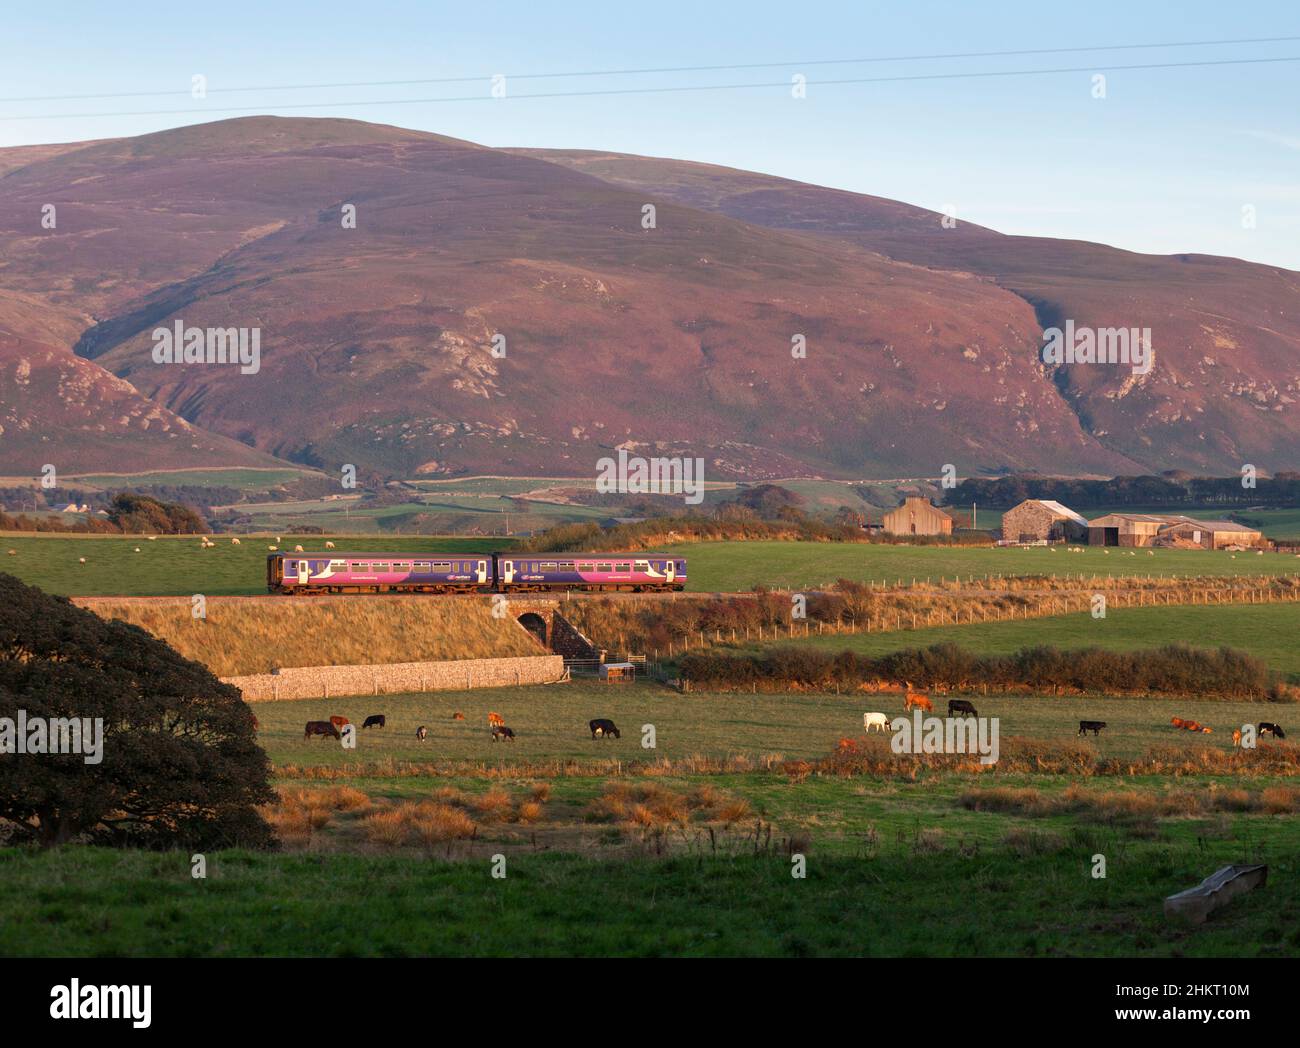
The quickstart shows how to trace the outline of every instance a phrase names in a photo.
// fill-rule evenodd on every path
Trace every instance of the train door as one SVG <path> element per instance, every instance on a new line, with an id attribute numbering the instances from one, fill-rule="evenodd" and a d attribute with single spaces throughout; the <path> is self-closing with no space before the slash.
<path id="1" fill-rule="evenodd" d="M 506 585 L 513 584 L 515 571 L 515 562 L 512 560 L 504 560 L 501 562 L 502 576 L 501 582 Z"/>
<path id="2" fill-rule="evenodd" d="M 476 570 L 477 584 L 484 585 L 488 580 L 487 561 L 482 559 L 477 561 Z"/>
<path id="3" fill-rule="evenodd" d="M 297 563 L 297 580 L 299 584 L 307 584 L 310 580 L 310 566 L 309 561 L 304 558 L 300 558 Z"/>
<path id="4" fill-rule="evenodd" d="M 672 559 L 668 559 L 665 563 L 665 574 L 667 582 L 671 584 L 675 581 L 676 573 L 676 562 Z"/>

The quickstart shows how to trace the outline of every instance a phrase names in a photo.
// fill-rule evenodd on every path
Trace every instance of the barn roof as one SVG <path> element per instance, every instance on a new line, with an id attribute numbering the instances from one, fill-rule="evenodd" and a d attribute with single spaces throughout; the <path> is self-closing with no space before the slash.
<path id="1" fill-rule="evenodd" d="M 1079 524 L 1086 526 L 1088 522 L 1082 515 L 1070 509 L 1058 501 L 1052 500 L 1026 500 L 1031 502 L 1035 502 L 1043 506 L 1056 515 L 1067 518 Z"/>
<path id="2" fill-rule="evenodd" d="M 1204 531 L 1232 533 L 1255 534 L 1261 534 L 1260 529 L 1254 528 L 1231 521 L 1221 520 L 1202 520 L 1188 519 L 1172 525 L 1170 527 L 1189 526 L 1194 526 Z"/>

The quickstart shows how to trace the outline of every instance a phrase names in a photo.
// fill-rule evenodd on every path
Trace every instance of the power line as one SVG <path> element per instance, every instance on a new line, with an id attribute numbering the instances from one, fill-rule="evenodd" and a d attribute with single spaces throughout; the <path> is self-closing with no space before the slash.
<path id="1" fill-rule="evenodd" d="M 1215 46 L 1289 42 L 1300 40 L 1300 36 L 1278 36 L 1274 37 L 1085 46 L 1073 47 L 965 52 L 774 62 L 533 73 L 505 75 L 507 80 L 525 80 L 727 71 L 787 67 L 812 67 L 839 65 L 1076 53 L 1100 51 Z M 257 91 L 312 90 L 340 88 L 403 86 L 484 82 L 490 76 L 471 76 L 373 81 L 353 81 L 307 84 L 289 84 L 214 88 L 212 93 L 235 93 Z M 190 91 L 169 89 L 145 91 L 32 96 L 0 98 L 0 103 L 15 103 L 188 95 Z"/>
<path id="2" fill-rule="evenodd" d="M 507 95 L 497 98 L 487 95 L 300 103 L 265 106 L 215 107 L 137 111 L 65 113 L 35 115 L 0 116 L 0 121 L 10 121 L 116 117 L 201 115 L 248 112 L 267 113 L 271 111 L 450 103 L 655 94 L 777 88 L 790 88 L 790 81 L 702 85 L 685 85 L 614 89 L 599 89 Z M 895 76 L 808 81 L 808 86 L 831 86 L 1083 73 L 1094 73 L 1300 62 L 1300 55 L 1268 58 L 1234 59 L 1102 66 L 901 75 Z"/>

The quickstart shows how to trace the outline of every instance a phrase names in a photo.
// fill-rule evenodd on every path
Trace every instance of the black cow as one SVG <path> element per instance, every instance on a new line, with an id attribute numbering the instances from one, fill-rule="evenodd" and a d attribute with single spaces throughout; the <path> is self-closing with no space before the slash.
<path id="1" fill-rule="evenodd" d="M 978 716 L 977 712 L 972 703 L 966 700 L 954 700 L 948 700 L 948 716 L 951 717 L 958 713 L 964 713 L 973 716 Z"/>
<path id="2" fill-rule="evenodd" d="M 1090 729 L 1095 736 L 1099 735 L 1100 730 L 1106 727 L 1106 722 L 1086 720 L 1080 720 L 1078 735 L 1083 737 Z"/>
<path id="3" fill-rule="evenodd" d="M 1281 726 L 1275 723 L 1267 722 L 1262 722 L 1257 725 L 1257 735 L 1270 734 L 1279 739 L 1286 739 L 1285 733 Z"/>
<path id="4" fill-rule="evenodd" d="M 493 741 L 496 742 L 499 738 L 503 738 L 509 741 L 514 741 L 516 735 L 510 727 L 503 725 L 494 725 L 491 732 Z"/>
<path id="5" fill-rule="evenodd" d="M 422 725 L 417 728 L 416 736 L 419 741 L 425 741 L 427 737 L 427 727 Z"/>
<path id="6" fill-rule="evenodd" d="M 591 731 L 593 739 L 611 735 L 616 738 L 621 738 L 621 734 L 615 724 L 611 720 L 605 719 L 594 719 L 589 722 L 589 727 Z"/>
<path id="7" fill-rule="evenodd" d="M 304 737 L 305 741 L 314 735 L 331 736 L 336 739 L 341 739 L 339 730 L 334 724 L 329 721 L 312 721 L 306 723 Z"/>
<path id="8" fill-rule="evenodd" d="M 385 715 L 372 715 L 365 718 L 363 725 L 363 730 L 372 726 L 382 728 L 386 727 L 386 719 Z"/>

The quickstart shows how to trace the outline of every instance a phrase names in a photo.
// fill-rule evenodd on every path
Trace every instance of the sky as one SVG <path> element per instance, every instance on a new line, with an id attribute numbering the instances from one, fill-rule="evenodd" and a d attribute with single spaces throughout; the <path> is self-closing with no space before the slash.
<path id="1" fill-rule="evenodd" d="M 0 146 L 119 137 L 253 113 L 361 119 L 434 132 L 490 145 L 601 149 L 716 163 L 914 203 L 1009 233 L 1092 240 L 1140 252 L 1222 254 L 1300 271 L 1300 7 L 1293 2 L 998 2 L 779 2 L 546 3 L 502 0 L 492 3 L 351 2 L 178 4 L 153 2 L 37 4 L 0 0 Z M 1111 67 L 1195 62 L 1230 63 L 1137 70 Z M 1279 37 L 1289 41 L 1182 46 L 1171 45 Z M 971 56 L 972 52 L 1080 49 L 1096 50 Z M 194 76 L 206 77 L 206 98 L 191 98 Z M 795 75 L 806 76 L 806 96 L 794 98 Z M 491 96 L 496 75 L 504 76 L 504 99 Z M 462 82 L 349 85 L 461 78 Z"/>

